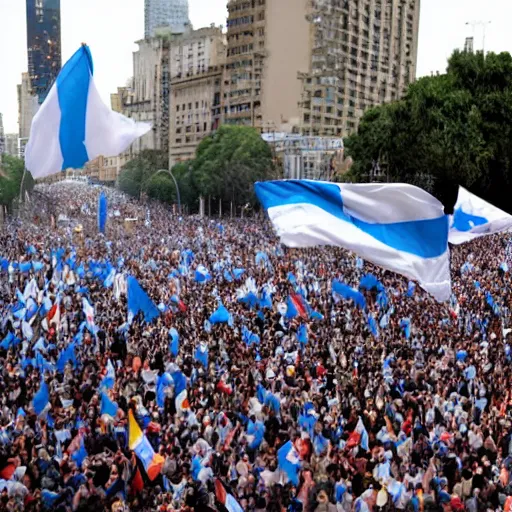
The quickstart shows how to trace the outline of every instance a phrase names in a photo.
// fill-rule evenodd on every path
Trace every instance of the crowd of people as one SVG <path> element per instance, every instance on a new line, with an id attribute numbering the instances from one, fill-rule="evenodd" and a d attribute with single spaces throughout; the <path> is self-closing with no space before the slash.
<path id="1" fill-rule="evenodd" d="M 38 188 L 23 216 L 8 220 L 0 230 L 0 487 L 0 510 L 117 511 L 311 511 L 370 512 L 382 510 L 479 512 L 512 510 L 512 366 L 509 333 L 512 281 L 508 269 L 509 235 L 487 236 L 451 250 L 453 298 L 441 304 L 406 279 L 376 267 L 339 248 L 291 249 L 282 246 L 264 217 L 240 219 L 204 219 L 174 215 L 163 205 L 141 203 L 110 189 L 64 182 Z M 153 304 L 145 303 L 138 314 L 129 313 L 129 276 L 134 278 Z M 133 420 L 142 432 L 156 467 L 149 470 L 143 455 L 132 447 Z M 105 233 L 97 233 L 96 211 L 99 192 L 107 194 L 109 216 Z M 333 292 L 333 281 L 350 286 L 352 299 Z M 124 218 L 139 219 L 128 230 Z M 43 198 L 55 199 L 52 208 Z"/>

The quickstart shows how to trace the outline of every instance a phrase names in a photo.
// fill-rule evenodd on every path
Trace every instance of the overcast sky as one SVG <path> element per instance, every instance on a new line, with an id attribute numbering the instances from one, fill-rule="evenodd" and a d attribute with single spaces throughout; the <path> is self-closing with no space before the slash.
<path id="1" fill-rule="evenodd" d="M 105 101 L 109 102 L 109 96 L 132 75 L 132 53 L 136 48 L 135 41 L 143 37 L 144 25 L 143 0 L 61 0 L 63 62 L 69 58 L 83 41 L 90 46 L 95 62 L 95 77 L 96 83 Z M 465 38 L 474 34 L 476 48 L 482 48 L 483 32 L 479 26 L 475 30 L 465 23 L 469 21 L 492 21 L 487 30 L 485 48 L 489 51 L 512 51 L 512 31 L 509 26 L 512 15 L 512 0 L 422 0 L 419 42 L 418 77 L 437 70 L 442 71 L 446 68 L 446 60 L 454 48 L 463 46 Z M 7 132 L 17 132 L 17 99 L 16 86 L 20 81 L 22 72 L 27 70 L 25 0 L 0 0 L 0 113 L 4 113 L 4 125 Z M 191 21 L 196 29 L 213 23 L 225 25 L 227 0 L 189 0 Z"/>

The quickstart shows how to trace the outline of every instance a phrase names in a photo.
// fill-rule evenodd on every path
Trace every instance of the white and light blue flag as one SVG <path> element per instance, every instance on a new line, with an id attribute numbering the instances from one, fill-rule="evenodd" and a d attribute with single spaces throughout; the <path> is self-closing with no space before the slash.
<path id="1" fill-rule="evenodd" d="M 439 301 L 449 300 L 451 290 L 448 239 L 449 224 L 442 203 L 422 189 L 406 184 L 342 184 L 305 180 L 282 180 L 256 183 L 255 190 L 259 200 L 267 211 L 282 243 L 290 247 L 308 247 L 326 245 L 340 246 L 352 251 L 366 260 L 417 281 Z"/>
<path id="2" fill-rule="evenodd" d="M 449 242 L 456 245 L 461 244 L 482 236 L 510 230 L 512 227 L 512 216 L 471 193 L 463 187 L 459 187 L 458 198 L 454 208 L 454 213 L 450 218 Z"/>
<path id="3" fill-rule="evenodd" d="M 117 156 L 132 144 L 135 140 L 149 131 L 151 126 L 145 123 L 138 123 L 112 110 L 102 102 L 93 80 L 93 63 L 90 51 L 86 45 L 82 45 L 61 70 L 47 97 L 32 122 L 30 136 L 25 152 L 25 165 L 34 178 L 42 178 L 70 168 L 81 168 L 89 161 L 99 156 Z"/>

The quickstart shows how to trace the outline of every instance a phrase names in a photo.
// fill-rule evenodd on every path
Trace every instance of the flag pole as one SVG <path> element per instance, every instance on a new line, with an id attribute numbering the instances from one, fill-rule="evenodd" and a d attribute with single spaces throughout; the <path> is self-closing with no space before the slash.
<path id="1" fill-rule="evenodd" d="M 27 170 L 25 166 L 24 169 L 20 186 L 20 202 L 24 202 L 24 197 L 23 188 L 26 174 Z"/>

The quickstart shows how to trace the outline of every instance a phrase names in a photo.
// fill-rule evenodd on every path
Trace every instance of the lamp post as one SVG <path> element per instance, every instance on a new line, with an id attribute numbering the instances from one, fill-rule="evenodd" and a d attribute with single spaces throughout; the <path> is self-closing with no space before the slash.
<path id="1" fill-rule="evenodd" d="M 181 214 L 181 200 L 179 186 L 171 170 L 169 169 L 160 169 L 154 174 L 157 175 L 163 173 L 168 173 L 174 182 L 176 188 L 178 207 L 178 213 Z"/>

